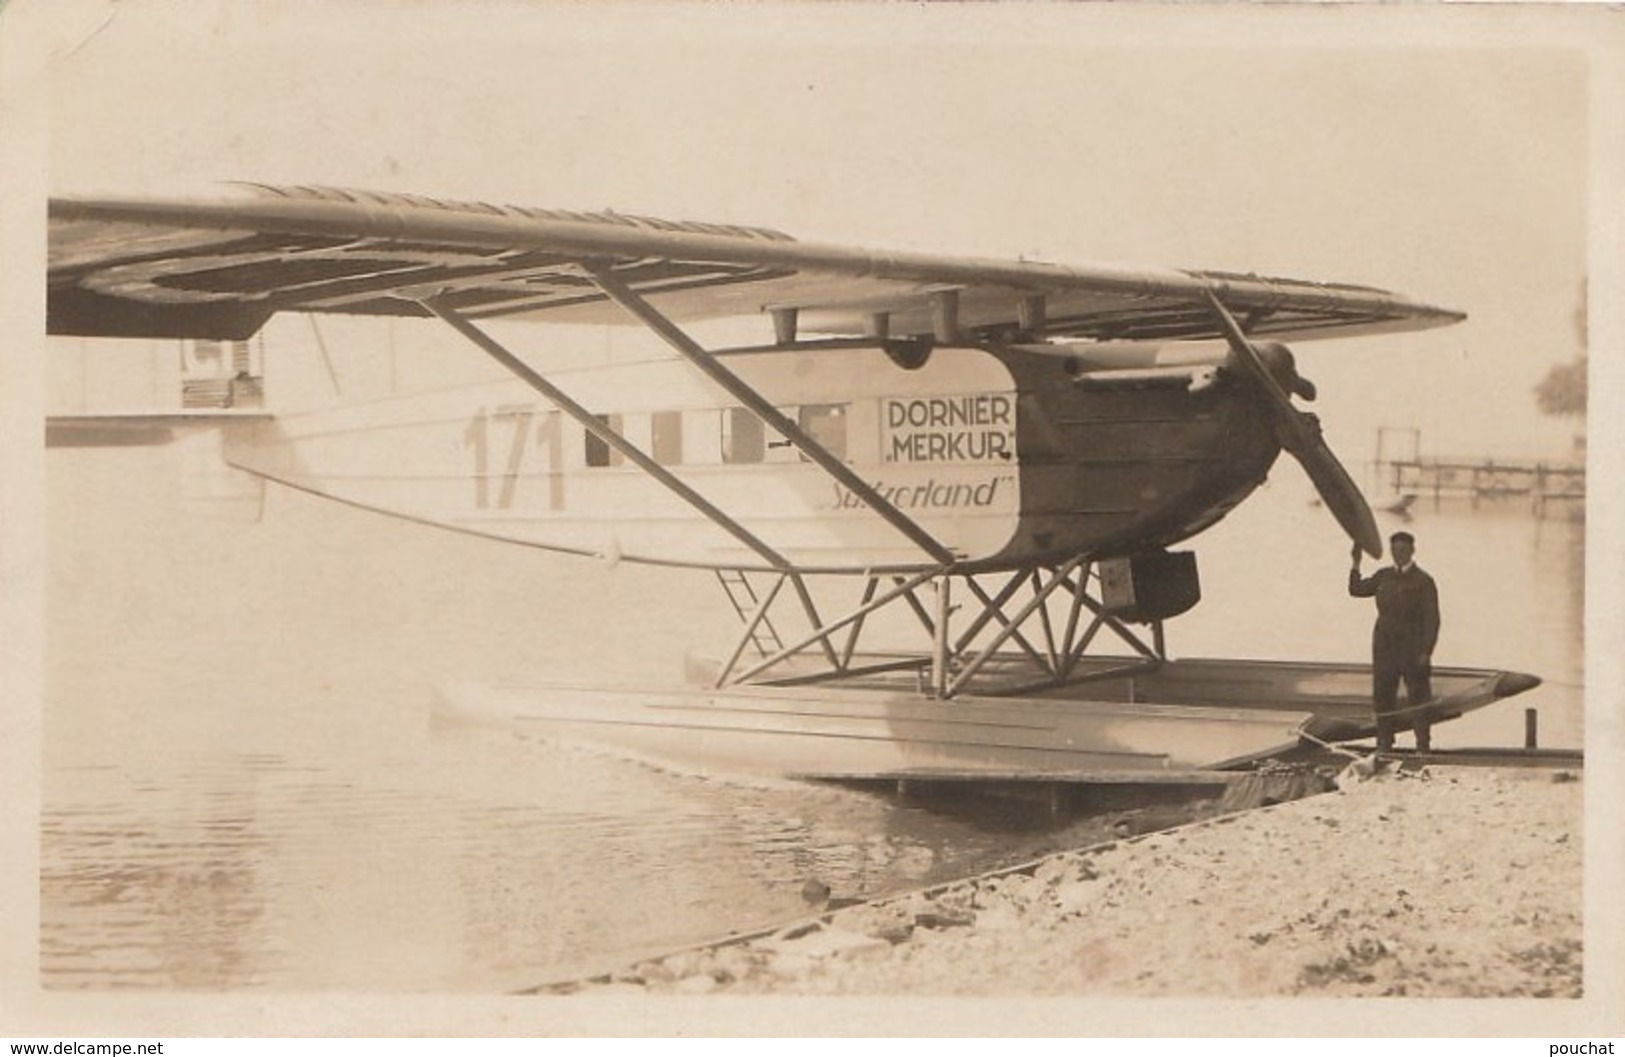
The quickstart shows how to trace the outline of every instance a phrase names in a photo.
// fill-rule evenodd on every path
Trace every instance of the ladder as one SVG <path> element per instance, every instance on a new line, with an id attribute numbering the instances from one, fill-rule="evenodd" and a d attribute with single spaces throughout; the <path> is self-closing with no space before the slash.
<path id="1" fill-rule="evenodd" d="M 716 569 L 716 575 L 731 605 L 742 622 L 748 625 L 760 604 L 760 598 L 744 571 L 735 569 Z M 764 658 L 783 650 L 784 644 L 768 616 L 764 614 L 749 631 L 750 642 L 759 655 Z"/>

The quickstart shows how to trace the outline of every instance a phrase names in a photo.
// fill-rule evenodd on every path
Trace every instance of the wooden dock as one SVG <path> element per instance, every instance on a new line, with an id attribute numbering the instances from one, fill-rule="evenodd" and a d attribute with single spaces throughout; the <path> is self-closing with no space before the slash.
<path id="1" fill-rule="evenodd" d="M 1465 498 L 1475 505 L 1484 500 L 1527 499 L 1534 513 L 1541 516 L 1555 503 L 1582 509 L 1587 492 L 1583 441 L 1577 439 L 1574 456 L 1566 458 L 1495 458 L 1479 456 L 1421 456 L 1421 431 L 1414 428 L 1383 426 L 1377 429 L 1375 471 L 1377 489 L 1397 499 L 1401 509 L 1410 502 L 1403 497 L 1431 498 L 1436 503 L 1445 498 Z"/>
<path id="2" fill-rule="evenodd" d="M 1386 461 L 1378 466 L 1386 488 L 1393 494 L 1430 497 L 1436 502 L 1445 497 L 1466 498 L 1475 504 L 1484 500 L 1527 497 L 1535 514 L 1544 514 L 1552 503 L 1583 503 L 1586 495 L 1586 475 L 1584 463 L 1460 458 L 1418 458 Z"/>

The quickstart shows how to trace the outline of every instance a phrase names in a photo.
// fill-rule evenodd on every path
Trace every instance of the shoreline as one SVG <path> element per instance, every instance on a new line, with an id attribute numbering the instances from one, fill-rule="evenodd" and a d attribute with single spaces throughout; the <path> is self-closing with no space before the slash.
<path id="1" fill-rule="evenodd" d="M 1221 998 L 1389 996 L 1420 997 L 1582 997 L 1582 771 L 1429 766 L 1414 772 L 1388 769 L 1367 777 L 1346 769 L 1329 793 L 1298 786 L 1298 798 L 1244 810 L 1220 808 L 1178 825 L 1057 854 L 987 874 L 827 911 L 786 927 L 652 958 L 593 979 L 536 988 L 533 993 L 595 995 L 912 995 L 1013 996 L 1096 995 Z"/>

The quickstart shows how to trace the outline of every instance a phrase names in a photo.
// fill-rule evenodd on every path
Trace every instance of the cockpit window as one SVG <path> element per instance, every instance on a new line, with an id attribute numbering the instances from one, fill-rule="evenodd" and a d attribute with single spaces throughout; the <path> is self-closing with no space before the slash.
<path id="1" fill-rule="evenodd" d="M 730 408 L 725 410 L 722 419 L 722 454 L 724 463 L 759 463 L 765 459 L 766 439 L 764 424 L 754 413 L 744 408 Z"/>
<path id="2" fill-rule="evenodd" d="M 847 453 L 847 404 L 809 404 L 800 406 L 797 416 L 798 424 L 805 432 L 837 458 L 844 461 Z"/>

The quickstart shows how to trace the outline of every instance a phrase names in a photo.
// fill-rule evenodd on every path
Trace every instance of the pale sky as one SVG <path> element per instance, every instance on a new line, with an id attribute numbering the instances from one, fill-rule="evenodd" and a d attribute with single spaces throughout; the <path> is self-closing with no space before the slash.
<path id="1" fill-rule="evenodd" d="M 1352 466 L 1372 457 L 1378 424 L 1418 427 L 1434 453 L 1562 452 L 1575 426 L 1539 416 L 1530 391 L 1548 367 L 1581 351 L 1576 318 L 1585 268 L 1588 92 L 1586 58 L 1558 33 L 1519 33 L 1513 19 L 1444 19 L 1438 27 L 1342 20 L 1338 11 L 1207 11 L 1201 21 L 1164 12 L 1071 7 L 705 7 L 378 3 L 340 5 L 141 2 L 65 5 L 53 73 L 49 161 L 53 190 L 174 193 L 229 179 L 327 183 L 544 206 L 594 208 L 774 226 L 805 238 L 952 253 L 1223 269 L 1377 285 L 1469 312 L 1468 324 L 1419 335 L 1299 345 L 1331 439 Z"/>

